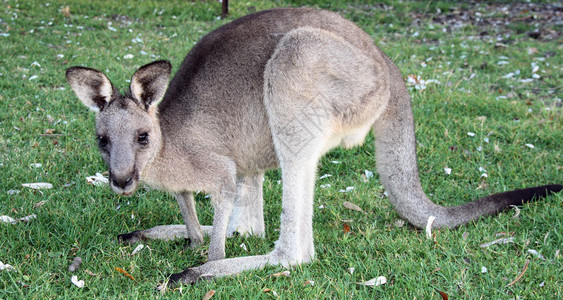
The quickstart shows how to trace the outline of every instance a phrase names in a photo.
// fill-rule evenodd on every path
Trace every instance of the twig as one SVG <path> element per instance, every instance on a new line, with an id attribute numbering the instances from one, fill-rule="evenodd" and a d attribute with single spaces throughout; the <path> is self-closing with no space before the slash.
<path id="1" fill-rule="evenodd" d="M 520 280 L 526 271 L 530 262 L 531 261 L 527 259 L 525 262 L 524 268 L 520 274 L 511 282 L 504 287 L 508 287 L 514 284 Z"/>

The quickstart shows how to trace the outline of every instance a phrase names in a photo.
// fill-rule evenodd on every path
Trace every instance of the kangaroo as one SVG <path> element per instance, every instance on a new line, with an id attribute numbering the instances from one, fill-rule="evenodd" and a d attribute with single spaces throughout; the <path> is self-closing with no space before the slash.
<path id="1" fill-rule="evenodd" d="M 124 241 L 134 242 L 139 239 L 189 237 L 193 245 L 200 245 L 204 233 L 210 233 L 209 261 L 203 265 L 189 268 L 168 278 L 173 283 L 193 283 L 203 278 L 225 276 L 270 265 L 287 266 L 310 262 L 315 256 L 312 225 L 314 186 L 318 161 L 324 153 L 337 146 L 350 147 L 361 144 L 370 130 L 374 131 L 378 173 L 392 204 L 402 218 L 419 228 L 426 225 L 430 217 L 435 217 L 433 228 L 456 227 L 483 216 L 496 213 L 511 205 L 518 205 L 561 190 L 563 185 L 549 185 L 495 194 L 460 206 L 442 207 L 431 202 L 422 190 L 418 172 L 411 101 L 399 70 L 374 44 L 371 37 L 351 22 L 332 12 L 303 8 L 281 8 L 254 13 L 222 26 L 201 39 L 188 54 L 168 86 L 171 67 L 169 62 L 159 61 L 143 66 L 134 73 L 128 90 L 123 96 L 102 72 L 83 67 L 71 67 L 66 72 L 67 80 L 79 99 L 97 114 L 96 129 L 100 151 L 109 168 L 110 186 L 118 194 L 131 195 L 141 183 L 172 193 L 177 199 L 185 224 L 161 226 L 120 236 Z M 281 167 L 283 186 L 280 234 L 274 249 L 270 254 L 225 259 L 225 237 L 235 232 L 264 236 L 262 185 L 265 170 Z M 209 191 L 214 209 L 213 227 L 201 227 L 196 216 L 193 194 L 197 190 Z"/>

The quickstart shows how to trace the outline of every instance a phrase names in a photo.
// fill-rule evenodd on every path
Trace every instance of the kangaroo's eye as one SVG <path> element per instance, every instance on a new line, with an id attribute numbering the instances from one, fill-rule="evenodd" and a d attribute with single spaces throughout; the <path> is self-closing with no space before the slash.
<path id="1" fill-rule="evenodd" d="M 139 134 L 138 139 L 138 143 L 144 145 L 148 144 L 148 133 L 141 133 L 143 134 Z"/>
<path id="2" fill-rule="evenodd" d="M 101 135 L 97 137 L 99 147 L 101 148 L 105 148 L 108 144 L 109 142 L 109 138 L 107 136 L 103 136 Z"/>

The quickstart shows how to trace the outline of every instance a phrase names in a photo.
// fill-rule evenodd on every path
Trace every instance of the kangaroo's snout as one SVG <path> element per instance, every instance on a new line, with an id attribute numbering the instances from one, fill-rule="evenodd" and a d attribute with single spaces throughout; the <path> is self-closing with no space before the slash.
<path id="1" fill-rule="evenodd" d="M 118 178 L 117 177 L 111 178 L 114 185 L 121 188 L 121 189 L 125 189 L 126 187 L 132 183 L 132 177 L 131 176 Z"/>
<path id="2" fill-rule="evenodd" d="M 122 194 L 127 196 L 131 195 L 135 192 L 137 185 L 137 176 L 133 173 L 116 174 L 116 173 L 110 171 L 110 184 L 113 191 L 118 194 Z"/>

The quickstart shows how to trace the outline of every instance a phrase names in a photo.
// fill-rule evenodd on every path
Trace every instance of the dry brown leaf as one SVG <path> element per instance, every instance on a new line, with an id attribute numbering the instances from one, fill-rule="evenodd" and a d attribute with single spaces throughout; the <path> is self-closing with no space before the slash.
<path id="1" fill-rule="evenodd" d="M 343 206 L 348 209 L 360 212 L 364 212 L 365 213 L 362 208 L 355 204 L 348 201 L 344 201 L 346 202 L 343 202 Z"/>
<path id="2" fill-rule="evenodd" d="M 63 17 L 68 17 L 66 18 L 70 17 L 70 8 L 68 5 L 66 6 L 65 7 L 61 9 L 61 13 L 65 16 Z"/>
<path id="3" fill-rule="evenodd" d="M 347 223 L 343 223 L 343 229 L 344 233 L 346 233 L 347 234 L 351 232 L 351 228 L 350 227 Z"/>
<path id="4" fill-rule="evenodd" d="M 290 271 L 288 270 L 281 272 L 270 275 L 270 276 L 275 277 L 277 278 L 282 276 L 289 277 L 290 277 Z"/>
<path id="5" fill-rule="evenodd" d="M 214 291 L 216 290 L 211 290 L 209 291 L 204 295 L 203 300 L 207 300 L 211 299 L 216 292 Z"/>
<path id="6" fill-rule="evenodd" d="M 441 296 L 443 300 L 448 300 L 448 295 L 446 293 L 436 289 L 436 290 Z"/>
<path id="7" fill-rule="evenodd" d="M 124 270 L 118 267 L 116 267 L 115 270 L 127 277 L 135 281 L 136 281 L 134 277 Z"/>

